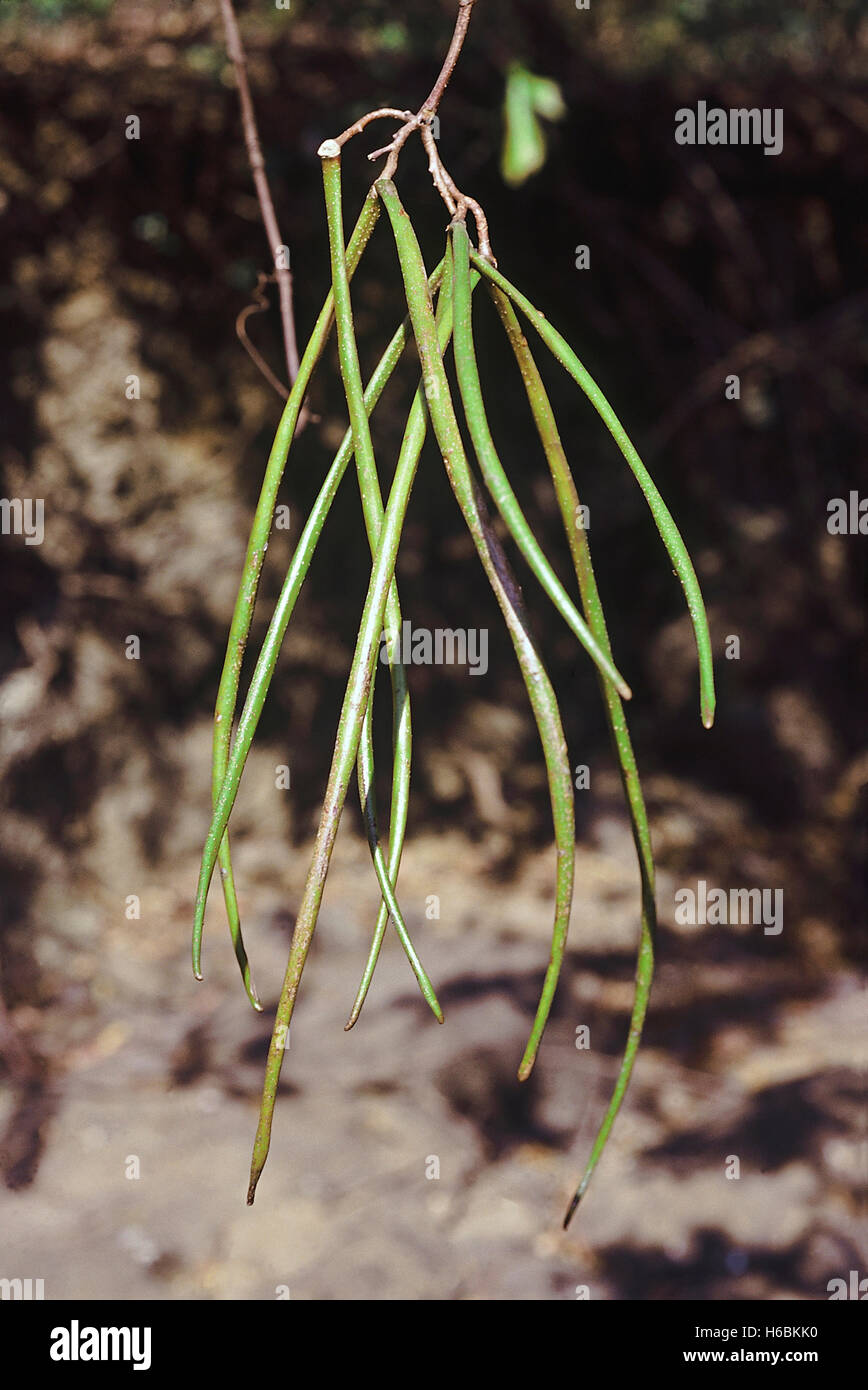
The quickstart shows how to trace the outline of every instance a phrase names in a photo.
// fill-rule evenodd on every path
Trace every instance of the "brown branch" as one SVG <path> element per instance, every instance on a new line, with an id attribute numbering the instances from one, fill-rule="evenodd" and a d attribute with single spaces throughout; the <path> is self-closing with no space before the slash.
<path id="1" fill-rule="evenodd" d="M 342 147 L 347 141 L 363 131 L 370 122 L 379 119 L 399 119 L 411 124 L 416 120 L 413 112 L 400 110 L 395 108 L 385 107 L 369 112 L 344 131 L 335 139 L 335 143 Z"/>
<path id="2" fill-rule="evenodd" d="M 458 0 L 459 10 L 451 42 L 437 79 L 427 99 L 416 113 L 398 111 L 393 108 L 381 108 L 366 115 L 336 138 L 336 143 L 341 147 L 348 140 L 363 130 L 370 121 L 383 117 L 403 118 L 404 122 L 389 144 L 367 155 L 369 160 L 374 160 L 387 153 L 389 157 L 379 177 L 390 179 L 394 177 L 400 152 L 412 132 L 428 127 L 436 114 L 445 91 L 456 65 L 467 34 L 471 12 L 476 0 Z M 444 188 L 438 183 L 438 189 L 443 197 Z M 469 205 L 469 200 L 463 200 Z"/>
<path id="3" fill-rule="evenodd" d="M 461 221 L 465 220 L 468 209 L 472 212 L 476 224 L 479 253 L 495 267 L 497 263 L 491 249 L 487 217 L 478 201 L 460 191 L 442 161 L 430 125 L 424 125 L 421 130 L 421 138 L 429 157 L 429 168 L 434 184 L 450 212 Z"/>
<path id="4" fill-rule="evenodd" d="M 246 324 L 249 317 L 266 311 L 269 307 L 269 302 L 264 290 L 266 285 L 274 280 L 274 276 L 260 272 L 253 294 L 253 301 L 240 311 L 236 320 L 236 333 L 243 346 L 261 373 L 284 400 L 288 399 L 289 391 L 276 376 L 250 339 L 247 332 Z"/>
<path id="5" fill-rule="evenodd" d="M 459 190 L 443 164 L 433 134 L 432 123 L 458 61 L 467 34 L 472 9 L 477 0 L 459 0 L 459 10 L 451 41 L 436 82 L 426 100 L 416 113 L 385 107 L 369 112 L 340 134 L 332 143 L 339 149 L 349 140 L 361 132 L 374 120 L 387 118 L 402 119 L 404 123 L 389 143 L 367 155 L 369 162 L 388 154 L 380 178 L 394 178 L 400 153 L 413 131 L 418 131 L 428 156 L 429 168 L 434 184 L 452 217 L 464 221 L 469 209 L 475 220 L 480 254 L 496 266 L 491 249 L 487 219 L 480 204 Z"/>
<path id="6" fill-rule="evenodd" d="M 247 64 L 231 0 L 220 0 L 228 54 L 234 66 L 246 149 L 263 221 L 271 252 L 280 301 L 280 311 L 288 376 L 290 387 L 297 376 L 299 363 L 293 308 L 292 277 L 289 267 L 279 264 L 284 244 L 281 237 L 265 170 L 265 163 L 260 144 L 247 74 Z M 275 381 L 269 371 L 269 380 Z"/>
<path id="7" fill-rule="evenodd" d="M 459 0 L 460 9 L 451 43 L 437 80 L 428 98 L 418 113 L 420 118 L 429 118 L 437 112 L 441 100 L 458 60 L 466 35 L 470 20 L 471 13 L 475 0 Z"/>

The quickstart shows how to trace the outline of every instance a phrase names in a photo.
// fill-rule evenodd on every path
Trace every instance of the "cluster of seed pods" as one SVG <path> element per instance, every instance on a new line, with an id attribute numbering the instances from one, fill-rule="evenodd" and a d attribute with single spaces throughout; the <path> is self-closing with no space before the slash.
<path id="1" fill-rule="evenodd" d="M 523 1081 L 532 1071 L 554 997 L 564 956 L 573 893 L 575 842 L 573 787 L 558 701 L 533 638 L 521 595 L 467 457 L 458 416 L 462 413 L 486 490 L 529 568 L 596 667 L 632 825 L 641 882 L 641 929 L 630 1032 L 615 1087 L 564 1223 L 566 1227 L 597 1165 L 627 1088 L 641 1036 L 653 974 L 655 922 L 654 869 L 648 822 L 623 703 L 631 692 L 615 666 L 585 530 L 576 524 L 580 500 L 551 406 L 519 313 L 583 391 L 612 436 L 642 490 L 685 594 L 697 644 L 702 722 L 710 728 L 714 712 L 712 657 L 707 619 L 695 571 L 672 516 L 608 401 L 563 337 L 496 267 L 480 205 L 460 194 L 439 160 L 430 132 L 430 107 L 417 114 L 389 111 L 371 114 L 409 117 L 405 129 L 418 128 L 427 149 L 434 181 L 452 215 L 444 257 L 429 276 L 412 223 L 393 182 L 396 150 L 367 197 L 349 243 L 345 244 L 341 189 L 342 146 L 369 118 L 320 147 L 333 284 L 308 342 L 273 443 L 250 535 L 216 704 L 213 767 L 213 814 L 202 858 L 193 939 L 193 972 L 201 979 L 201 947 L 206 899 L 215 867 L 219 864 L 231 937 L 248 997 L 260 1009 L 241 932 L 227 828 L 246 761 L 294 607 L 339 484 L 354 457 L 372 565 L 310 866 L 296 922 L 270 1045 L 248 1192 L 251 1203 L 268 1153 L 277 1088 L 301 976 L 315 930 L 329 865 L 354 765 L 372 860 L 382 899 L 367 961 L 346 1027 L 351 1029 L 362 1009 L 388 923 L 392 920 L 424 997 L 440 1023 L 444 1019 L 435 992 L 412 942 L 395 893 L 407 822 L 412 747 L 410 702 L 406 675 L 393 642 L 402 624 L 395 570 L 402 531 L 426 433 L 432 428 L 451 486 L 512 639 L 543 749 L 555 832 L 557 869 L 552 944 L 537 1011 L 518 1073 Z M 280 484 L 308 386 L 335 322 L 340 368 L 350 423 L 298 541 L 237 721 L 241 669 Z M 551 477 L 577 579 L 581 610 L 572 602 L 535 538 L 499 458 L 489 427 L 474 345 L 472 310 L 474 289 L 483 284 L 514 354 Z M 365 388 L 360 371 L 350 291 L 351 280 L 383 210 L 393 234 L 409 314 L 391 339 Z M 410 340 L 414 341 L 423 377 L 412 402 L 387 500 L 383 500 L 369 419 Z M 382 847 L 374 798 L 372 716 L 377 659 L 385 632 L 392 694 L 393 768 L 388 843 Z M 451 343 L 458 388 L 454 395 L 444 362 Z M 473 245 L 466 224 L 472 213 L 479 247 Z"/>

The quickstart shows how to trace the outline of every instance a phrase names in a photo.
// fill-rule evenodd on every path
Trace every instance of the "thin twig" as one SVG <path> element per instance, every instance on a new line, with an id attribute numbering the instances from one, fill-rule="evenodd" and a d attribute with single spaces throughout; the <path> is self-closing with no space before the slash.
<path id="1" fill-rule="evenodd" d="M 491 250 L 488 220 L 478 201 L 460 191 L 442 161 L 430 124 L 421 129 L 421 138 L 429 158 L 429 168 L 434 184 L 455 219 L 464 222 L 468 208 L 472 213 L 476 224 L 479 253 L 496 268 L 497 262 Z"/>
<path id="2" fill-rule="evenodd" d="M 330 142 L 336 154 L 352 138 L 377 119 L 400 119 L 404 122 L 389 143 L 367 154 L 369 162 L 388 156 L 380 177 L 392 180 L 396 171 L 400 153 L 412 133 L 418 131 L 428 155 L 430 172 L 434 183 L 451 216 L 464 220 L 468 209 L 472 212 L 475 221 L 480 254 L 493 265 L 497 264 L 491 250 L 487 218 L 479 202 L 460 192 L 445 167 L 436 146 L 432 125 L 444 93 L 457 63 L 467 34 L 471 11 L 477 0 L 459 0 L 459 11 L 449 48 L 436 81 L 426 100 L 416 113 L 386 106 L 367 113 Z"/>
<path id="3" fill-rule="evenodd" d="M 264 290 L 266 285 L 274 281 L 274 276 L 259 272 L 257 284 L 253 292 L 253 300 L 239 312 L 236 321 L 236 333 L 243 346 L 260 371 L 283 399 L 288 399 L 289 391 L 276 376 L 250 339 L 247 332 L 246 324 L 249 317 L 266 311 L 269 307 L 269 302 Z"/>
<path id="4" fill-rule="evenodd" d="M 462 198 L 454 182 L 443 164 L 437 148 L 432 128 L 428 125 L 422 128 L 420 132 L 423 145 L 429 158 L 429 171 L 436 188 L 451 214 L 462 220 L 466 214 L 467 200 Z"/>
<path id="5" fill-rule="evenodd" d="M 404 123 L 396 133 L 391 142 L 368 155 L 371 162 L 385 155 L 389 157 L 379 177 L 390 179 L 394 177 L 400 152 L 410 135 L 417 129 L 424 132 L 436 114 L 445 91 L 456 65 L 467 34 L 471 12 L 476 0 L 459 0 L 459 10 L 451 42 L 437 79 L 426 100 L 416 113 L 399 111 L 393 108 L 381 108 L 366 115 L 336 138 L 335 142 L 340 148 L 351 138 L 362 131 L 374 119 L 389 117 L 403 119 Z M 449 208 L 449 202 L 441 183 L 437 186 Z M 469 200 L 464 200 L 467 206 L 472 206 Z M 456 212 L 453 205 L 449 212 Z"/>
<path id="6" fill-rule="evenodd" d="M 281 319 L 288 376 L 290 388 L 298 373 L 299 359 L 293 309 L 292 275 L 288 265 L 284 265 L 281 253 L 285 244 L 281 236 L 265 170 L 265 163 L 259 139 L 254 110 L 247 74 L 247 63 L 236 20 L 232 0 L 220 0 L 228 54 L 234 66 L 246 149 L 270 250 L 279 293 Z"/>
<path id="7" fill-rule="evenodd" d="M 400 110 L 396 108 L 386 107 L 370 111 L 349 127 L 336 138 L 335 143 L 342 147 L 347 141 L 363 131 L 372 121 L 379 119 L 399 119 L 405 122 L 412 122 L 416 119 L 414 113 L 408 110 Z"/>
<path id="8" fill-rule="evenodd" d="M 460 9 L 451 43 L 436 83 L 419 113 L 420 117 L 430 117 L 436 114 L 441 100 L 458 60 L 466 35 L 472 10 L 475 0 L 459 0 Z"/>

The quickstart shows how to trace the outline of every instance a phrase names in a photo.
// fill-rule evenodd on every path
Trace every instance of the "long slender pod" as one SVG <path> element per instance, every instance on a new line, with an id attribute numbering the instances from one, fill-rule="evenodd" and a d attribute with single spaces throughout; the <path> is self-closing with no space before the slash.
<path id="1" fill-rule="evenodd" d="M 407 816 L 398 825 L 397 834 L 393 815 L 391 831 L 393 837 L 388 867 L 380 843 L 376 813 L 374 759 L 372 728 L 372 717 L 376 672 L 375 666 L 357 759 L 360 798 L 370 851 L 383 898 L 374 935 L 377 951 L 366 965 L 365 978 L 369 985 L 390 913 L 425 998 L 440 1023 L 445 1021 L 433 988 L 422 966 L 411 940 L 394 891 Z M 359 1015 L 356 1010 L 346 1028 L 347 1032 Z M 363 994 L 358 1009 L 364 1002 Z"/>
<path id="2" fill-rule="evenodd" d="M 554 605 L 594 661 L 599 670 L 614 682 L 623 698 L 630 698 L 629 688 L 576 609 L 542 551 L 526 519 L 501 463 L 490 432 L 476 359 L 471 312 L 463 312 L 467 301 L 467 283 L 470 272 L 470 244 L 465 223 L 455 220 L 451 228 L 455 270 L 454 292 L 456 317 L 454 350 L 459 389 L 476 456 L 491 496 L 525 559 Z"/>
<path id="3" fill-rule="evenodd" d="M 227 830 L 219 847 L 218 859 L 223 889 L 224 901 L 231 940 L 241 974 L 245 990 L 252 1005 L 258 1013 L 263 1009 L 258 996 L 244 942 L 231 857 L 229 835 Z M 216 790 L 217 768 L 215 763 L 212 788 L 212 807 L 216 802 L 218 794 Z"/>
<path id="4" fill-rule="evenodd" d="M 360 789 L 369 841 L 373 848 L 377 841 L 375 817 L 370 814 L 373 803 L 373 751 L 371 746 L 371 704 L 369 704 L 359 755 Z M 381 907 L 363 975 L 345 1028 L 348 1032 L 356 1023 L 368 992 L 379 955 L 388 919 L 388 908 L 385 901 Z M 438 345 L 441 354 L 446 350 L 452 331 L 452 307 L 451 294 L 444 292 L 438 301 L 437 315 Z M 393 884 L 399 868 L 403 837 L 399 838 L 395 834 L 393 801 L 393 820 L 390 829 L 390 851 L 389 878 Z M 474 271 L 471 277 L 471 294 L 481 278 Z M 427 284 L 432 290 L 432 278 Z"/>
<path id="5" fill-rule="evenodd" d="M 395 567 L 409 503 L 430 421 L 449 481 L 510 635 L 544 755 L 556 850 L 554 915 L 547 969 L 517 1076 L 525 1081 L 535 1065 L 565 959 L 575 880 L 575 809 L 571 768 L 558 700 L 536 643 L 522 595 L 474 474 L 461 430 L 466 426 L 485 488 L 534 577 L 594 663 L 629 813 L 641 884 L 641 921 L 628 1037 L 609 1100 L 562 1224 L 567 1229 L 606 1147 L 633 1074 L 649 1002 L 656 956 L 655 868 L 647 813 L 623 702 L 632 695 L 615 662 L 575 483 L 537 362 L 523 330 L 525 318 L 590 401 L 638 482 L 683 590 L 697 646 L 701 723 L 710 729 L 715 711 L 713 656 L 707 615 L 695 568 L 671 512 L 604 393 L 562 335 L 499 270 L 491 252 L 485 210 L 460 190 L 442 163 L 430 126 L 466 35 L 473 0 L 458 0 L 459 13 L 450 48 L 431 96 L 416 114 L 382 106 L 320 146 L 332 285 L 308 342 L 275 435 L 251 528 L 215 706 L 212 766 L 212 814 L 201 862 L 192 939 L 193 971 L 200 980 L 206 898 L 219 863 L 230 936 L 249 1001 L 261 1010 L 244 943 L 230 851 L 229 820 L 292 613 L 344 473 L 354 459 L 372 566 L 340 711 L 326 789 L 272 1029 L 246 1198 L 251 1205 L 269 1153 L 277 1094 L 302 974 L 311 948 L 354 764 L 368 845 L 379 888 L 378 913 L 367 960 L 346 1028 L 353 1028 L 366 999 L 390 918 L 424 997 L 441 1024 L 444 1015 L 407 930 L 396 893 L 408 820 L 412 754 L 410 693 L 397 639 L 403 628 Z M 579 601 L 567 593 L 535 536 L 497 453 L 487 415 L 474 342 L 471 295 L 483 277 L 515 357 L 552 480 L 578 583 Z M 349 426 L 304 526 L 266 632 L 237 724 L 240 679 L 279 489 L 313 373 L 322 356 L 334 320 Z M 351 281 L 384 206 L 392 229 L 409 313 L 363 388 L 353 315 Z M 400 151 L 413 133 L 419 132 L 435 186 L 452 216 L 444 260 L 429 278 L 413 227 L 393 182 Z M 411 335 L 421 364 L 421 384 L 413 396 L 385 507 L 368 420 Z M 388 156 L 382 175 L 368 194 L 348 245 L 344 240 L 340 155 L 345 142 L 380 117 L 404 120 L 388 145 L 368 157 Z M 384 638 L 392 698 L 392 770 L 387 843 L 378 825 L 373 724 L 380 645 Z M 454 398 L 444 356 L 452 336 L 457 388 Z M 469 242 L 467 214 L 475 219 L 477 249 Z"/>
<path id="6" fill-rule="evenodd" d="M 515 645 L 545 751 L 559 867 L 565 869 L 556 908 L 549 964 L 531 1032 L 519 1070 L 519 1079 L 526 1079 L 531 1073 L 550 1011 L 563 962 L 573 891 L 575 829 L 572 784 L 557 704 L 551 685 L 536 651 L 527 653 L 523 643 Z M 514 537 L 526 541 L 531 534 L 504 473 L 489 430 L 477 368 L 471 321 L 469 241 L 464 223 L 454 221 L 450 230 L 453 259 L 454 353 L 457 376 L 469 432 L 487 484 Z M 600 654 L 594 664 L 611 680 L 623 685 L 608 653 L 604 653 L 579 618 L 580 627 L 589 634 L 591 655 Z M 465 497 L 460 502 L 468 520 L 468 502 L 473 505 L 469 467 L 463 480 Z M 514 605 L 521 624 L 527 631 L 527 619 L 520 602 Z M 548 698 L 537 707 L 539 683 L 543 681 Z M 551 703 L 557 716 L 557 737 L 553 737 Z M 539 554 L 557 587 L 563 591 L 540 551 Z M 566 866 L 570 874 L 567 889 Z M 512 506 L 505 493 L 511 493 Z"/>
<path id="7" fill-rule="evenodd" d="M 556 697 L 530 633 L 521 595 L 502 550 L 488 523 L 485 505 L 472 480 L 436 334 L 432 304 L 426 286 L 423 260 L 415 234 L 392 181 L 383 179 L 376 183 L 392 224 L 414 332 L 419 352 L 429 412 L 450 482 L 491 585 L 506 620 L 539 731 L 545 757 L 557 845 L 556 900 L 552 950 L 537 1014 L 519 1071 L 522 1080 L 530 1074 L 553 997 L 564 951 L 572 897 L 575 852 L 573 792 L 564 734 Z M 469 278 L 454 303 L 456 328 L 459 315 L 470 313 Z M 448 293 L 446 280 L 440 298 Z"/>
<path id="8" fill-rule="evenodd" d="M 629 1084 L 642 1033 L 654 973 L 656 918 L 655 895 L 655 870 L 648 821 L 637 765 L 622 703 L 612 682 L 601 675 L 600 681 L 608 723 L 627 800 L 641 880 L 641 926 L 633 1002 L 627 1043 L 609 1105 L 592 1147 L 587 1166 L 564 1219 L 564 1229 L 569 1224 L 602 1153 Z M 579 523 L 579 497 L 544 384 L 509 298 L 493 284 L 488 287 L 516 358 L 551 474 L 578 581 L 583 607 L 592 630 L 603 648 L 610 651 L 608 631 L 591 560 L 587 531 Z"/>
<path id="9" fill-rule="evenodd" d="M 197 911 L 203 911 L 208 889 L 215 865 L 217 847 L 228 823 L 237 793 L 247 756 L 255 734 L 289 621 L 335 493 L 353 453 L 352 434 L 348 431 L 323 485 L 300 539 L 259 655 L 239 722 L 221 794 L 208 832 L 200 875 Z M 397 361 L 406 328 L 402 326 L 383 355 L 365 394 L 366 410 L 373 409 Z M 425 996 L 437 1016 L 441 1014 L 431 983 L 421 967 L 400 915 L 395 915 L 396 929 Z M 411 409 L 402 449 L 421 449 L 426 428 L 424 410 Z M 442 269 L 439 265 L 429 281 L 433 289 L 439 284 Z"/>
<path id="10" fill-rule="evenodd" d="M 276 431 L 250 533 L 240 586 L 235 604 L 215 708 L 212 766 L 212 804 L 219 798 L 228 763 L 241 669 L 279 488 L 306 391 L 314 369 L 324 349 L 333 319 L 334 297 L 330 291 L 314 327 Z M 242 935 L 228 839 L 225 835 L 219 851 L 225 902 L 233 944 L 248 995 L 256 1009 L 260 1007 L 252 982 Z M 381 210 L 378 198 L 367 197 L 347 250 L 348 273 L 353 273 L 376 225 Z M 197 919 L 192 939 L 193 974 L 201 980 L 201 950 L 203 922 Z"/>
<path id="11" fill-rule="evenodd" d="M 296 922 L 269 1050 L 258 1126 L 254 1146 L 247 1200 L 251 1204 L 269 1149 L 274 1106 L 284 1050 L 299 985 L 315 929 L 327 873 L 351 773 L 357 755 L 364 713 L 367 707 L 389 590 L 396 562 L 400 536 L 426 430 L 424 398 L 420 389 L 414 398 L 397 463 L 364 606 L 355 650 L 340 716 L 336 743 L 310 868 Z"/>
<path id="12" fill-rule="evenodd" d="M 389 897 L 399 873 L 409 807 L 410 764 L 408 755 L 406 773 L 396 788 L 396 775 L 401 755 L 398 751 L 403 711 L 393 700 L 393 722 L 392 735 L 394 764 L 389 829 L 389 860 L 386 866 L 383 856 L 376 813 L 375 768 L 373 737 L 373 709 L 376 669 L 375 670 L 357 760 L 357 773 L 360 801 L 369 847 L 376 872 L 382 888 L 384 874 L 386 882 L 362 979 L 344 1030 L 349 1032 L 357 1021 L 364 1003 L 377 962 L 391 911 Z M 404 926 L 399 908 L 394 920 Z"/>
<path id="13" fill-rule="evenodd" d="M 204 847 L 196 900 L 194 934 L 201 935 L 208 890 L 246 761 L 272 679 L 286 630 L 336 492 L 353 454 L 352 430 L 348 430 L 323 483 L 296 548 L 257 661 L 229 755 L 220 792 L 214 808 Z M 365 408 L 370 413 L 375 407 L 400 358 L 410 330 L 408 317 L 397 330 L 381 358 L 365 392 Z M 444 267 L 442 261 L 429 278 L 432 292 L 439 286 Z"/>
<path id="14" fill-rule="evenodd" d="M 367 536 L 373 559 L 382 527 L 383 504 L 366 409 L 354 329 L 343 233 L 340 146 L 329 140 L 320 147 L 341 372 L 353 435 L 357 473 Z M 391 913 L 404 941 L 410 940 L 394 891 L 407 822 L 412 754 L 412 727 L 409 691 L 404 666 L 395 656 L 392 642 L 386 646 L 392 692 L 393 716 L 393 764 L 390 866 L 387 871 L 379 841 L 374 800 L 374 764 L 372 730 L 374 684 L 365 716 L 366 728 L 359 745 L 358 778 L 364 818 L 375 871 L 382 890 L 377 926 Z M 387 629 L 397 635 L 401 632 L 402 618 L 396 582 L 391 582 L 386 609 Z M 409 956 L 426 999 L 442 1023 L 442 1015 L 430 984 L 414 952 Z"/>
<path id="15" fill-rule="evenodd" d="M 699 662 L 701 715 L 704 726 L 710 729 L 714 718 L 715 700 L 712 651 L 706 612 L 699 584 L 692 562 L 672 516 L 620 421 L 601 390 L 563 337 L 515 286 L 477 252 L 471 249 L 471 261 L 484 276 L 510 298 L 529 320 L 551 352 L 578 384 L 605 423 L 641 487 L 684 591 L 694 631 Z"/>

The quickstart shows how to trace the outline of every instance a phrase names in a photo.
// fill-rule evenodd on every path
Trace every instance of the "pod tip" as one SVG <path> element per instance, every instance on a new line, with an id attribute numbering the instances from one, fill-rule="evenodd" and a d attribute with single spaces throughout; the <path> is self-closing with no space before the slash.
<path id="1" fill-rule="evenodd" d="M 562 1225 L 562 1230 L 567 1230 L 578 1206 L 581 1199 L 581 1192 L 579 1191 L 574 1196 L 564 1217 Z"/>

